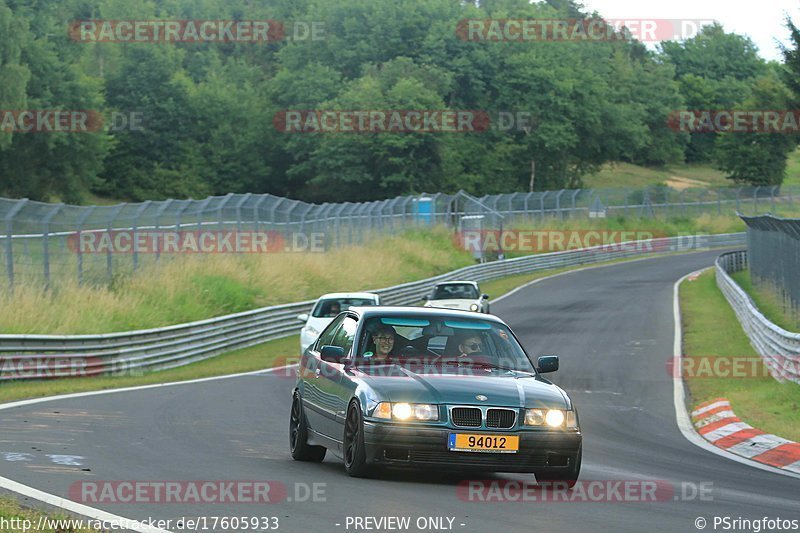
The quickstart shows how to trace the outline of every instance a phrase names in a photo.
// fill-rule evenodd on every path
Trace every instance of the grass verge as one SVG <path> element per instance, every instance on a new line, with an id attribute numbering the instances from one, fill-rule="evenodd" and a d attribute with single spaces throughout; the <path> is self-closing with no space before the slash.
<path id="1" fill-rule="evenodd" d="M 787 306 L 777 293 L 772 291 L 767 287 L 763 287 L 754 285 L 751 279 L 749 269 L 732 274 L 732 277 L 736 282 L 752 299 L 761 313 L 772 322 L 785 330 L 795 332 L 800 331 L 800 316 L 792 312 L 791 308 Z"/>
<path id="2" fill-rule="evenodd" d="M 26 531 L 40 531 L 44 533 L 52 532 L 93 533 L 100 531 L 93 529 L 75 529 L 76 522 L 69 522 L 74 519 L 64 513 L 46 513 L 34 508 L 23 507 L 12 497 L 1 496 L 0 501 L 0 516 L 10 527 L 0 527 L 0 533 L 18 533 Z M 41 529 L 36 529 L 40 524 L 45 526 Z"/>
<path id="3" fill-rule="evenodd" d="M 687 379 L 689 410 L 699 403 L 720 397 L 729 399 L 737 416 L 755 428 L 796 441 L 800 441 L 800 385 L 790 382 L 780 383 L 770 377 L 725 377 L 721 375 L 716 377 Z M 694 281 L 685 281 L 680 287 L 680 299 L 683 333 L 683 352 L 685 357 L 753 357 L 758 358 L 730 305 L 717 287 L 713 270 L 705 272 Z"/>

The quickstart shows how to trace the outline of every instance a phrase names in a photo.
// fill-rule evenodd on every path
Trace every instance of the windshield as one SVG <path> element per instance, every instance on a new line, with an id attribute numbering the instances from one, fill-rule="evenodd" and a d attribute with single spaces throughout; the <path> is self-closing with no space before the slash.
<path id="1" fill-rule="evenodd" d="M 474 285 L 464 283 L 466 284 L 452 284 L 438 285 L 434 290 L 432 299 L 436 300 L 455 299 L 478 299 L 478 292 Z"/>
<path id="2" fill-rule="evenodd" d="M 371 364 L 385 362 L 413 364 L 460 365 L 521 371 L 533 373 L 534 368 L 524 351 L 510 331 L 505 325 L 486 320 L 415 317 L 388 316 L 380 318 L 374 318 L 367 321 L 360 339 L 355 364 Z"/>
<path id="3" fill-rule="evenodd" d="M 332 298 L 319 300 L 312 311 L 312 316 L 316 318 L 325 317 L 335 317 L 341 312 L 346 310 L 351 307 L 370 306 L 376 305 L 375 301 L 371 299 L 361 298 Z"/>

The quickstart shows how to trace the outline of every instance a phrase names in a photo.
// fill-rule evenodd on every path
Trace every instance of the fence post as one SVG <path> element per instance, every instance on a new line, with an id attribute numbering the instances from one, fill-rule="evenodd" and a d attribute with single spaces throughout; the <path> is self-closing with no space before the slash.
<path id="1" fill-rule="evenodd" d="M 218 206 L 217 209 L 218 229 L 222 230 L 224 227 L 223 213 L 223 209 L 227 204 L 233 197 L 233 193 L 228 193 L 222 200 Z"/>
<path id="2" fill-rule="evenodd" d="M 83 225 L 94 210 L 97 207 L 93 205 L 86 208 L 77 221 L 77 234 L 76 232 L 77 240 L 76 244 L 77 262 L 78 285 L 83 285 L 83 257 L 81 241 L 82 229 Z"/>
<path id="3" fill-rule="evenodd" d="M 755 214 L 758 214 L 758 194 L 760 187 L 761 186 L 756 186 L 754 190 L 753 197 L 754 210 Z"/>
<path id="4" fill-rule="evenodd" d="M 556 196 L 556 207 L 559 217 L 560 220 L 563 220 L 563 214 L 561 210 L 560 204 L 560 200 L 561 196 L 565 191 L 564 189 L 560 189 Z"/>
<path id="5" fill-rule="evenodd" d="M 295 200 L 293 205 L 290 207 L 286 213 L 286 229 L 284 232 L 284 237 L 290 237 L 292 232 L 290 230 L 293 223 L 290 219 L 293 211 L 302 202 Z M 294 251 L 294 243 L 297 242 L 296 238 L 292 236 L 291 245 Z"/>
<path id="6" fill-rule="evenodd" d="M 260 207 L 263 202 L 271 196 L 265 193 L 256 203 L 254 207 L 254 211 L 253 215 L 254 221 L 254 231 L 257 232 L 259 231 L 259 225 L 260 221 L 259 214 Z"/>
<path id="7" fill-rule="evenodd" d="M 49 245 L 49 226 L 52 219 L 65 205 L 62 203 L 57 205 L 46 215 L 42 221 L 43 225 L 43 239 L 42 243 L 43 247 L 43 271 L 45 282 L 45 290 L 49 289 L 50 281 L 50 268 Z"/>
<path id="8" fill-rule="evenodd" d="M 575 216 L 577 208 L 576 207 L 576 199 L 581 190 L 582 189 L 577 189 L 573 192 L 571 200 L 571 206 L 572 210 L 570 216 L 570 217 Z"/>
<path id="9" fill-rule="evenodd" d="M 246 193 L 239 202 L 235 205 L 236 213 L 236 227 L 237 235 L 241 230 L 241 223 L 242 219 L 241 212 L 242 207 L 246 202 L 252 195 L 252 193 Z"/>
<path id="10" fill-rule="evenodd" d="M 163 214 L 167 209 L 174 201 L 173 199 L 168 199 L 170 200 L 165 200 L 156 214 L 156 218 L 155 229 L 156 233 L 155 246 L 156 261 L 160 260 L 160 249 L 158 244 L 160 240 L 158 234 L 160 230 L 160 219 Z"/>
<path id="11" fill-rule="evenodd" d="M 107 230 L 110 238 L 112 238 L 113 232 L 113 225 L 114 221 L 121 210 L 129 204 L 125 203 L 122 203 L 111 208 L 111 215 L 108 219 L 107 226 Z M 107 276 L 109 283 L 113 281 L 113 246 L 109 246 L 106 256 Z"/>
<path id="12" fill-rule="evenodd" d="M 770 209 L 772 213 L 775 213 L 775 193 L 778 187 L 779 186 L 774 186 L 770 189 L 770 193 L 771 207 Z"/>
<path id="13" fill-rule="evenodd" d="M 6 240 L 5 244 L 6 250 L 6 263 L 7 275 L 10 289 L 13 289 L 14 281 L 13 248 L 13 219 L 16 215 L 29 201 L 27 198 L 18 201 L 6 215 L 5 217 L 6 231 Z"/>
<path id="14" fill-rule="evenodd" d="M 544 203 L 545 198 L 549 192 L 550 191 L 544 191 L 541 196 L 540 199 L 540 206 L 541 220 L 544 221 L 545 214 L 545 210 Z"/>
<path id="15" fill-rule="evenodd" d="M 135 272 L 138 268 L 139 257 L 138 256 L 138 247 L 136 244 L 136 237 L 139 224 L 139 217 L 144 213 L 151 203 L 151 201 L 145 201 L 139 207 L 135 213 L 133 222 L 132 227 L 132 237 L 133 259 L 133 269 Z"/>

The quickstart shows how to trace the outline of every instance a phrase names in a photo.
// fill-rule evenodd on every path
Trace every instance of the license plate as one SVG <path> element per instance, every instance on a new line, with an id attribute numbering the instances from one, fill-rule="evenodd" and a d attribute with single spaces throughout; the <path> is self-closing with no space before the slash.
<path id="1" fill-rule="evenodd" d="M 482 452 L 495 453 L 516 453 L 519 448 L 519 436 L 510 435 L 450 433 L 448 442 L 450 451 Z"/>

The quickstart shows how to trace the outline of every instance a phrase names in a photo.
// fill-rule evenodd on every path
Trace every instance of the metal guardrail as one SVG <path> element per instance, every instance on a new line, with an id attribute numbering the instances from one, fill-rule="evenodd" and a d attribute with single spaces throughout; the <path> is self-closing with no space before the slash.
<path id="1" fill-rule="evenodd" d="M 782 382 L 788 380 L 800 384 L 800 333 L 789 332 L 772 323 L 760 312 L 749 295 L 728 275 L 748 267 L 748 251 L 741 250 L 720 255 L 715 262 L 717 284 L 729 302 L 753 346 L 759 354 L 775 379 Z"/>
<path id="2" fill-rule="evenodd" d="M 199 361 L 229 351 L 298 333 L 302 326 L 295 315 L 308 311 L 315 301 L 311 300 L 248 311 L 190 323 L 138 331 L 93 335 L 0 335 L 0 380 L 35 379 L 76 375 L 127 374 L 149 370 L 163 370 Z M 473 265 L 430 278 L 372 291 L 379 294 L 386 305 L 407 305 L 419 302 L 435 282 L 457 279 L 484 281 L 510 275 L 601 262 L 653 253 L 681 252 L 728 246 L 742 246 L 745 242 L 745 233 L 661 238 L 521 257 Z"/>

